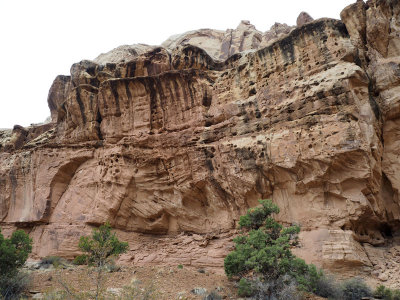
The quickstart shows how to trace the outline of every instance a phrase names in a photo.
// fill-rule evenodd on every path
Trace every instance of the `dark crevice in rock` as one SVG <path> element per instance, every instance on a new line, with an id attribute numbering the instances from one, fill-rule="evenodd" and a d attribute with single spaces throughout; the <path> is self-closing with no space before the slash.
<path id="1" fill-rule="evenodd" d="M 86 118 L 84 105 L 81 99 L 80 94 L 80 88 L 76 88 L 75 90 L 76 98 L 77 103 L 78 103 L 81 114 L 82 119 L 83 123 L 84 124 L 85 124 L 87 120 Z"/>
<path id="2" fill-rule="evenodd" d="M 121 110 L 119 101 L 119 97 L 117 89 L 117 82 L 113 80 L 111 81 L 110 82 L 110 87 L 113 97 L 115 101 L 115 107 L 116 113 L 114 114 L 118 117 L 122 116 L 121 115 Z"/>
<path id="3" fill-rule="evenodd" d="M 377 92 L 377 90 L 373 81 L 369 77 L 367 73 L 366 74 L 369 80 L 368 84 L 369 102 L 376 118 L 378 121 L 382 122 L 382 115 L 380 107 L 376 99 L 377 98 L 379 97 L 379 92 Z M 380 132 L 379 133 L 381 140 L 382 144 L 384 142 L 383 139 L 383 134 L 384 133 Z"/>

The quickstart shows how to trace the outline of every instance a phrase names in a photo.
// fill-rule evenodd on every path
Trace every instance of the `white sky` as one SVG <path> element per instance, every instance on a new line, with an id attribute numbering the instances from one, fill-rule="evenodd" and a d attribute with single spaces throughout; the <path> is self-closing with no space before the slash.
<path id="1" fill-rule="evenodd" d="M 0 128 L 10 128 L 17 124 L 25 126 L 44 121 L 50 114 L 47 104 L 48 91 L 55 77 L 60 74 L 69 75 L 70 65 L 83 59 L 93 59 L 101 53 L 106 52 L 120 45 L 127 44 L 142 43 L 159 45 L 171 35 L 195 29 L 208 28 L 224 30 L 228 28 L 236 28 L 241 20 L 249 20 L 259 31 L 266 31 L 276 22 L 294 25 L 300 11 L 306 11 L 315 19 L 322 17 L 339 18 L 340 11 L 356 0 L 248 0 L 244 1 L 228 0 L 203 0 L 197 1 L 159 0 L 111 0 L 107 1 L 99 0 L 0 0 L 0 55 L 2 62 L 0 68 Z"/>

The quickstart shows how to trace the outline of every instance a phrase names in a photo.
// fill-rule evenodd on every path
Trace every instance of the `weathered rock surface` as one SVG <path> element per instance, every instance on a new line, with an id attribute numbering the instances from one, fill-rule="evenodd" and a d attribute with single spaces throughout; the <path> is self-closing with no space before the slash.
<path id="1" fill-rule="evenodd" d="M 299 28 L 299 26 L 303 26 L 305 24 L 313 21 L 314 19 L 306 12 L 301 12 L 298 17 L 296 21 L 296 24 Z"/>
<path id="2" fill-rule="evenodd" d="M 203 49 L 213 60 L 219 61 L 223 61 L 235 54 L 245 51 L 255 50 L 265 47 L 273 41 L 288 33 L 295 28 L 286 24 L 275 23 L 270 29 L 270 30 L 263 33 L 257 30 L 249 21 L 243 20 L 235 30 L 229 29 L 224 32 L 223 31 L 208 29 L 193 30 L 185 33 L 172 36 L 161 45 L 171 51 L 173 51 L 180 46 L 182 47 L 190 45 Z"/>
<path id="3" fill-rule="evenodd" d="M 400 143 L 400 58 L 399 1 L 356 2 L 342 11 L 342 20 L 301 18 L 297 29 L 277 23 L 266 33 L 259 32 L 245 20 L 235 30 L 219 31 L 204 29 L 172 37 L 160 47 L 137 45 L 120 47 L 91 61 L 82 61 L 71 66 L 71 76 L 58 76 L 50 89 L 48 101 L 53 123 L 30 128 L 15 127 L 13 131 L 0 131 L 0 220 L 6 233 L 17 227 L 27 228 L 35 242 L 34 256 L 61 255 L 71 257 L 76 254 L 79 236 L 107 220 L 131 246 L 130 253 L 122 259 L 136 263 L 183 264 L 221 268 L 224 256 L 232 246 L 230 242 L 238 217 L 261 198 L 270 198 L 282 208 L 278 218 L 285 223 L 299 223 L 302 227 L 302 248 L 297 252 L 308 260 L 327 267 L 350 266 L 372 273 L 379 257 L 370 249 L 393 249 L 400 226 Z"/>

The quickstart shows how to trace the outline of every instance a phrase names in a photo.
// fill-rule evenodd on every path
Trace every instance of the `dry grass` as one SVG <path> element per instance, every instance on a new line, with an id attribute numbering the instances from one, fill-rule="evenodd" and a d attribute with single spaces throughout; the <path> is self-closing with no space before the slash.
<path id="1" fill-rule="evenodd" d="M 104 296 L 108 288 L 112 288 L 121 289 L 121 295 L 120 299 L 128 299 L 124 295 L 135 293 L 149 294 L 144 299 L 178 299 L 180 295 L 182 299 L 201 299 L 205 296 L 195 295 L 190 292 L 197 287 L 205 288 L 210 292 L 215 291 L 218 287 L 218 294 L 222 296 L 226 296 L 226 299 L 237 299 L 236 290 L 232 282 L 228 281 L 225 275 L 220 275 L 207 272 L 202 273 L 195 269 L 186 267 L 181 269 L 177 267 L 154 267 L 148 266 L 144 267 L 122 267 L 119 271 L 104 274 L 103 290 Z M 58 290 L 62 290 L 68 299 L 77 299 L 81 295 L 87 295 L 95 290 L 95 283 L 92 276 L 86 266 L 76 266 L 68 269 L 39 271 L 33 272 L 33 289 L 53 296 L 48 299 L 57 299 L 54 292 Z M 109 295 L 108 299 L 114 298 Z M 157 295 L 155 298 L 151 296 Z"/>

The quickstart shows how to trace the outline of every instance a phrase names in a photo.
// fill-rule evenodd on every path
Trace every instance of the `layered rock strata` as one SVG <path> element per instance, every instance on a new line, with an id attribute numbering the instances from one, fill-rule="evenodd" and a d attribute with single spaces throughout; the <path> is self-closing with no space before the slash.
<path id="1" fill-rule="evenodd" d="M 373 272 L 378 260 L 373 250 L 395 246 L 400 223 L 399 178 L 400 60 L 399 1 L 360 1 L 344 9 L 340 20 L 322 19 L 313 21 L 307 14 L 300 15 L 297 28 L 277 24 L 267 33 L 258 32 L 249 22 L 242 22 L 236 30 L 221 31 L 201 30 L 172 37 L 159 47 L 143 45 L 122 46 L 91 61 L 82 61 L 71 66 L 71 76 L 58 76 L 51 87 L 48 100 L 53 122 L 49 124 L 0 132 L 0 219 L 5 233 L 16 227 L 26 228 L 34 239 L 34 256 L 61 255 L 71 257 L 77 253 L 77 239 L 92 227 L 109 221 L 131 245 L 131 252 L 123 259 L 137 263 L 174 264 L 183 259 L 187 265 L 221 268 L 224 256 L 231 247 L 230 241 L 239 217 L 260 198 L 271 198 L 282 209 L 277 219 L 288 224 L 296 223 L 302 226 L 302 248 L 295 250 L 308 260 L 329 268 L 340 266 L 359 266 L 358 270 Z"/>

